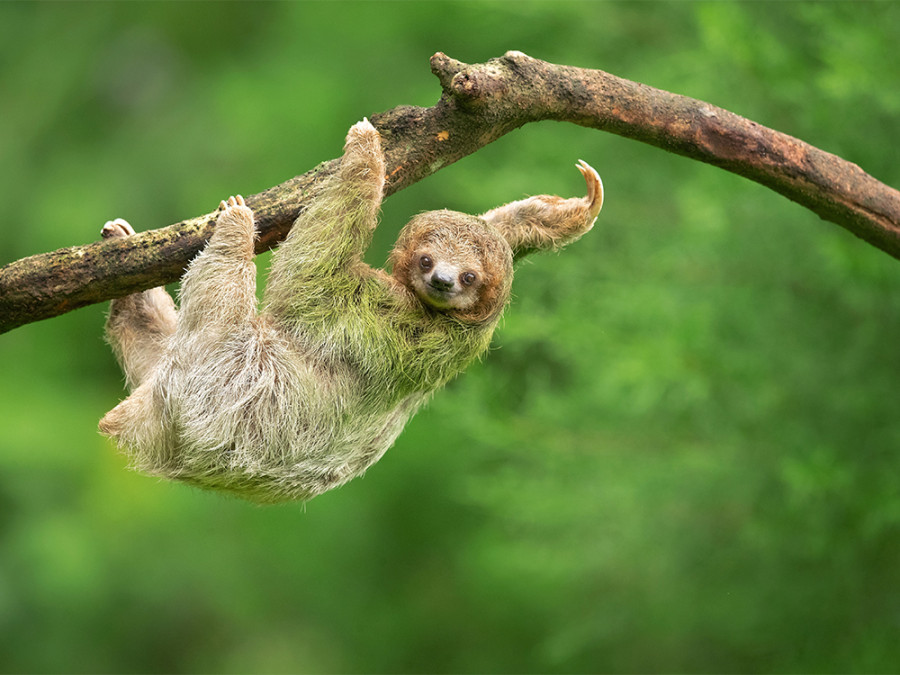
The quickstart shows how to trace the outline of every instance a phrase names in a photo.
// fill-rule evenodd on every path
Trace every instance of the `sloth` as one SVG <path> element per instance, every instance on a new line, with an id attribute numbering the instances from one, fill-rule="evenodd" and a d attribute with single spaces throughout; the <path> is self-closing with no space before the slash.
<path id="1" fill-rule="evenodd" d="M 162 286 L 111 301 L 105 334 L 126 376 L 130 395 L 102 418 L 99 431 L 114 439 L 136 470 L 265 503 L 309 499 L 364 473 L 394 442 L 410 417 L 441 387 L 487 350 L 494 330 L 510 296 L 514 260 L 533 251 L 557 249 L 579 238 L 593 226 L 604 196 L 598 173 L 583 161 L 577 165 L 587 183 L 587 197 L 569 199 L 544 194 L 508 204 L 478 216 L 443 210 L 418 214 L 404 227 L 389 257 L 390 273 L 367 266 L 362 257 L 372 238 L 383 193 L 385 167 L 379 133 L 366 119 L 349 129 L 339 169 L 319 187 L 273 256 L 261 308 L 257 303 L 253 213 L 239 195 L 221 202 L 213 237 L 189 265 L 180 284 L 179 309 Z M 135 230 L 118 218 L 102 227 L 103 238 L 130 236 Z"/>

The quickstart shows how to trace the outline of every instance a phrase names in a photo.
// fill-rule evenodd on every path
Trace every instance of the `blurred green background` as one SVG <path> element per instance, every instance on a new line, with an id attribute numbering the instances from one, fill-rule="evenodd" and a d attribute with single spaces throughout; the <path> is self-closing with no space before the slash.
<path id="1" fill-rule="evenodd" d="M 444 207 L 476 213 L 530 193 L 582 194 L 578 157 L 599 168 L 608 200 L 594 231 L 560 255 L 535 257 L 518 269 L 514 299 L 488 357 L 438 395 L 366 477 L 307 504 L 264 508 L 135 474 L 96 429 L 96 421 L 123 396 L 122 377 L 102 339 L 103 304 L 0 335 L 0 668 L 5 672 L 896 672 L 900 667 L 900 353 L 900 263 L 767 189 L 723 171 L 610 135 L 565 124 L 531 124 L 388 200 L 372 262 L 380 262 L 402 224 L 417 211 Z M 432 105 L 440 93 L 427 61 L 436 50 L 475 63 L 514 49 L 554 62 L 594 68 L 712 102 L 847 158 L 887 184 L 900 185 L 896 140 L 900 121 L 900 4 L 896 3 L 557 2 L 7 3 L 0 5 L 0 183 L 4 192 L 0 262 L 96 239 L 105 220 L 125 216 L 140 231 L 208 211 L 230 193 L 254 194 L 339 154 L 345 130 L 361 117 L 402 104 Z"/>

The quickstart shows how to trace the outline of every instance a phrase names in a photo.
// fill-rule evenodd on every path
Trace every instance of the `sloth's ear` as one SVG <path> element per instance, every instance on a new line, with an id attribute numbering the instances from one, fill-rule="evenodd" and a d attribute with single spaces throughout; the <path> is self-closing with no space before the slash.
<path id="1" fill-rule="evenodd" d="M 543 250 L 556 250 L 576 240 L 591 229 L 603 203 L 603 184 L 597 172 L 581 159 L 576 166 L 583 175 L 587 185 L 587 197 L 566 199 L 550 195 L 538 195 L 498 207 L 479 216 L 500 231 L 512 249 L 516 260 L 531 252 Z"/>

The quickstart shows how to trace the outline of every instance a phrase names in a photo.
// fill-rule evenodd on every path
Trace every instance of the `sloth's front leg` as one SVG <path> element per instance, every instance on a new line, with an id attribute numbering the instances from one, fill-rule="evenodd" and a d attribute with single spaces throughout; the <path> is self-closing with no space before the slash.
<path id="1" fill-rule="evenodd" d="M 356 284 L 360 270 L 364 269 L 363 254 L 371 242 L 382 197 L 385 168 L 379 133 L 367 119 L 352 126 L 347 134 L 342 159 L 336 172 L 326 177 L 312 194 L 287 237 L 274 254 L 265 294 L 265 306 L 268 314 L 285 323 L 295 325 L 329 314 L 345 301 L 348 291 Z"/>
<path id="2" fill-rule="evenodd" d="M 361 220 L 374 228 L 376 218 L 382 198 L 385 179 L 385 163 L 379 133 L 367 118 L 350 127 L 347 135 L 339 173 L 340 180 L 345 186 L 348 196 L 357 196 L 361 210 Z"/>

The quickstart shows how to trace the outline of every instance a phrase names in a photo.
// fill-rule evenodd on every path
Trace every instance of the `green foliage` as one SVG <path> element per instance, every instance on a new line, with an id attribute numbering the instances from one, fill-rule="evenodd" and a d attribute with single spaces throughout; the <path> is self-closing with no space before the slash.
<path id="1" fill-rule="evenodd" d="M 121 377 L 101 337 L 104 307 L 92 307 L 0 336 L 0 670 L 7 672 L 406 672 L 895 671 L 900 660 L 900 430 L 895 407 L 900 368 L 900 269 L 897 262 L 764 188 L 714 169 L 612 136 L 570 126 L 530 125 L 387 201 L 372 260 L 382 260 L 401 225 L 416 211 L 444 207 L 476 213 L 530 193 L 575 194 L 583 185 L 572 164 L 581 156 L 601 171 L 608 198 L 594 231 L 561 254 L 537 257 L 518 268 L 512 303 L 487 358 L 437 396 L 365 478 L 302 506 L 258 507 L 135 475 L 96 430 L 96 421 L 123 395 Z M 211 209 L 227 194 L 256 192 L 339 154 L 346 128 L 363 116 L 401 104 L 431 105 L 439 93 L 426 61 L 435 50 L 475 63 L 515 48 L 549 61 L 598 68 L 720 105 L 843 156 L 889 184 L 900 185 L 893 144 L 900 112 L 900 5 L 893 3 L 603 3 L 548 2 L 132 3 L 8 3 L 0 5 L 0 172 L 5 193 L 0 262 L 97 238 L 103 221 L 121 215 L 143 230 Z"/>

